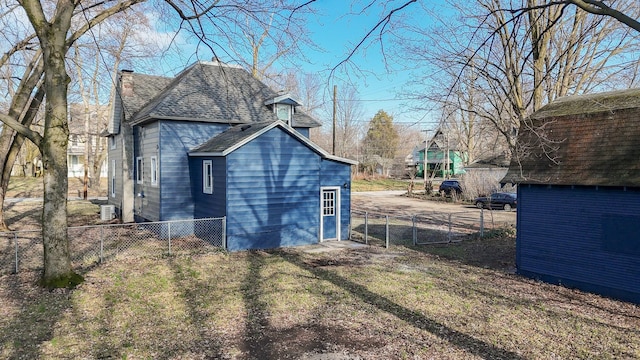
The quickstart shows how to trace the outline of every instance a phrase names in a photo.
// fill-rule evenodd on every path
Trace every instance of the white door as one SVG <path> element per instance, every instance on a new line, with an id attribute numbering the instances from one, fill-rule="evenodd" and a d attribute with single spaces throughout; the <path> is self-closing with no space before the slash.
<path id="1" fill-rule="evenodd" d="M 320 223 L 320 237 L 321 241 L 330 240 L 340 240 L 340 187 L 321 187 L 320 201 L 321 207 L 320 212 L 321 216 Z"/>

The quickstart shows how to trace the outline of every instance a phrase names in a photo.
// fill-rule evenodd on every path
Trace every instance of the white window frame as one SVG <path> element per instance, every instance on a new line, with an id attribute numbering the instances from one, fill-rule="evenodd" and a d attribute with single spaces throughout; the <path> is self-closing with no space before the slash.
<path id="1" fill-rule="evenodd" d="M 110 149 L 112 149 L 112 150 L 117 148 L 117 143 L 115 135 L 114 135 L 110 137 Z"/>
<path id="2" fill-rule="evenodd" d="M 151 178 L 151 185 L 153 186 L 157 186 L 158 184 L 158 174 L 157 157 L 155 156 L 151 156 L 150 160 L 151 172 L 150 174 Z"/>
<path id="3" fill-rule="evenodd" d="M 203 160 L 202 175 L 203 173 L 203 193 L 208 194 L 213 194 L 213 173 L 212 160 Z"/>
<path id="4" fill-rule="evenodd" d="M 276 117 L 281 120 L 289 124 L 291 120 L 292 106 L 292 105 L 280 103 L 276 103 L 274 108 L 275 110 Z M 287 114 L 286 119 L 284 119 L 280 118 L 279 111 L 280 109 L 285 110 L 286 110 Z"/>
<path id="5" fill-rule="evenodd" d="M 116 160 L 112 160 L 111 169 L 111 197 L 115 197 L 116 195 L 116 189 L 115 191 L 116 185 Z"/>
<path id="6" fill-rule="evenodd" d="M 143 157 L 137 157 L 136 160 L 136 183 L 139 184 L 143 184 L 144 174 L 144 164 Z"/>

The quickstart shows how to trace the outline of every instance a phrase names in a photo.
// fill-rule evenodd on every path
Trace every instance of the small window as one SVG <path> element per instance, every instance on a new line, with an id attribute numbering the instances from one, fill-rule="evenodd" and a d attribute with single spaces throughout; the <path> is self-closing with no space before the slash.
<path id="1" fill-rule="evenodd" d="M 212 161 L 210 160 L 203 160 L 203 193 L 210 194 L 214 193 L 213 192 L 213 180 L 212 165 Z"/>
<path id="2" fill-rule="evenodd" d="M 335 214 L 335 192 L 333 191 L 324 191 L 323 194 L 323 215 L 328 216 L 334 216 Z"/>
<path id="3" fill-rule="evenodd" d="M 109 136 L 110 142 L 110 148 L 112 149 L 116 149 L 117 145 L 116 138 L 115 136 L 111 136 L 110 138 Z"/>
<path id="4" fill-rule="evenodd" d="M 288 104 L 276 104 L 276 114 L 278 118 L 279 119 L 284 121 L 288 123 L 291 117 L 291 108 L 292 106 Z"/>
<path id="5" fill-rule="evenodd" d="M 151 185 L 157 186 L 158 182 L 158 174 L 157 161 L 157 157 L 153 155 L 150 159 L 151 173 Z"/>
<path id="6" fill-rule="evenodd" d="M 111 167 L 111 197 L 115 197 L 116 193 L 115 186 L 116 188 L 116 160 L 112 160 Z"/>
<path id="7" fill-rule="evenodd" d="M 139 184 L 143 184 L 143 172 L 144 168 L 143 159 L 142 157 L 137 157 L 136 160 L 136 182 Z"/>

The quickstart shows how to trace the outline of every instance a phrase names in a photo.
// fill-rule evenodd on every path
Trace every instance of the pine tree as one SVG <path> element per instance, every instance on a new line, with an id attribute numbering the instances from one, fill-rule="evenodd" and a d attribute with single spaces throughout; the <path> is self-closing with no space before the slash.
<path id="1" fill-rule="evenodd" d="M 365 160 L 365 164 L 372 172 L 377 164 L 381 165 L 385 174 L 387 173 L 392 163 L 395 156 L 399 140 L 399 136 L 393 124 L 393 117 L 388 114 L 383 110 L 379 110 L 375 115 L 370 122 L 364 142 Z"/>

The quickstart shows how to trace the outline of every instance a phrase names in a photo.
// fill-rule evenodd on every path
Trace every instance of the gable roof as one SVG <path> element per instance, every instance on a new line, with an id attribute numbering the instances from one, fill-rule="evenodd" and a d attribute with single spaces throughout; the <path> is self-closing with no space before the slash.
<path id="1" fill-rule="evenodd" d="M 281 129 L 302 143 L 313 151 L 317 153 L 323 158 L 353 165 L 355 165 L 359 162 L 353 160 L 339 157 L 330 154 L 301 134 L 280 120 L 264 122 L 234 126 L 215 136 L 204 143 L 192 149 L 189 153 L 190 156 L 225 156 L 236 150 L 256 138 L 270 130 L 277 127 Z"/>
<path id="2" fill-rule="evenodd" d="M 604 186 L 640 186 L 640 89 L 634 89 L 582 96 L 576 96 L 560 99 L 542 108 L 531 116 L 521 127 L 518 138 L 516 152 L 512 157 L 510 167 L 502 182 L 529 184 Z"/>
<path id="3" fill-rule="evenodd" d="M 508 158 L 505 154 L 497 155 L 480 159 L 478 159 L 472 163 L 465 166 L 465 169 L 480 169 L 499 168 L 503 169 L 509 167 L 510 163 Z"/>
<path id="4" fill-rule="evenodd" d="M 236 124 L 278 120 L 277 116 L 264 104 L 267 100 L 277 98 L 279 94 L 255 78 L 248 72 L 240 67 L 226 65 L 216 62 L 199 62 L 192 65 L 173 78 L 151 78 L 151 83 L 146 75 L 131 73 L 133 96 L 122 96 L 125 113 L 125 120 L 134 126 L 150 121 L 160 119 Z M 298 127 L 316 127 L 321 125 L 314 119 L 297 109 L 292 119 L 292 125 Z"/>

